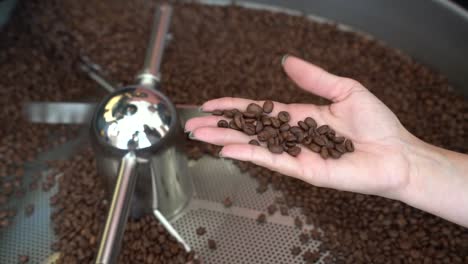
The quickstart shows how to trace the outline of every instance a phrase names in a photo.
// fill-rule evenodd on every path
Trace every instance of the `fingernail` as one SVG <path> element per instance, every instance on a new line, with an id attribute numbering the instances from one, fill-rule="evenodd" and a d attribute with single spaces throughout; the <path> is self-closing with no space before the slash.
<path id="1" fill-rule="evenodd" d="M 290 55 L 286 54 L 282 57 L 281 62 L 281 64 L 283 67 L 286 60 L 289 56 Z"/>
<path id="2" fill-rule="evenodd" d="M 195 138 L 194 134 L 191 130 L 188 136 L 190 139 L 195 139 Z"/>

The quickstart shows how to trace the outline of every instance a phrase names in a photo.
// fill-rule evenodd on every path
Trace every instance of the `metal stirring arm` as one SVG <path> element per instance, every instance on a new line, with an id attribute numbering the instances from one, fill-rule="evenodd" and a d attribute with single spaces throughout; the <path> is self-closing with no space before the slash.
<path id="1" fill-rule="evenodd" d="M 157 85 L 160 81 L 160 71 L 163 54 L 166 41 L 168 38 L 168 31 L 171 20 L 172 14 L 172 7 L 169 5 L 161 5 L 155 14 L 153 28 L 147 50 L 146 54 L 145 59 L 144 67 L 142 73 L 138 75 L 136 79 L 139 84 L 151 88 L 156 89 Z"/>
<path id="2" fill-rule="evenodd" d="M 125 229 L 131 202 L 137 180 L 137 176 L 136 169 L 138 162 L 137 158 L 134 152 L 130 152 L 122 158 L 116 184 L 114 191 L 107 218 L 104 231 L 101 240 L 95 264 L 106 264 L 117 263 L 118 258 Z"/>

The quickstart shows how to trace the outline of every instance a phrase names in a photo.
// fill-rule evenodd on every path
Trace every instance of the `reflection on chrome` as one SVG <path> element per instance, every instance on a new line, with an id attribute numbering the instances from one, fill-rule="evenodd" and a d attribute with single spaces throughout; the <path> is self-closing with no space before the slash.
<path id="1" fill-rule="evenodd" d="M 110 145 L 120 149 L 140 149 L 149 147 L 156 143 L 168 133 L 170 123 L 172 118 L 168 107 L 162 99 L 152 90 L 144 88 L 134 88 L 129 90 L 127 89 L 116 92 L 104 105 L 103 108 L 98 110 L 98 116 L 96 120 L 99 133 Z"/>

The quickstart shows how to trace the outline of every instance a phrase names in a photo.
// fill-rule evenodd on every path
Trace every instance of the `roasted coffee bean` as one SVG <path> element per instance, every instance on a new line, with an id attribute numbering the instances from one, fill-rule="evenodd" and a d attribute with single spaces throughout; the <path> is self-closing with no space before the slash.
<path id="1" fill-rule="evenodd" d="M 25 209 L 25 215 L 28 217 L 32 215 L 34 211 L 34 205 L 32 204 L 30 204 L 26 206 Z"/>
<path id="2" fill-rule="evenodd" d="M 274 108 L 274 105 L 272 101 L 268 100 L 266 100 L 263 105 L 263 112 L 268 114 L 272 112 Z"/>
<path id="3" fill-rule="evenodd" d="M 285 123 L 281 125 L 279 129 L 281 132 L 286 132 L 290 129 L 290 125 L 286 123 Z"/>
<path id="4" fill-rule="evenodd" d="M 234 116 L 233 120 L 237 128 L 238 127 L 239 129 L 243 129 L 245 122 L 244 118 L 243 117 L 242 113 L 236 113 Z"/>
<path id="5" fill-rule="evenodd" d="M 301 248 L 297 246 L 293 246 L 295 247 L 291 248 L 291 254 L 294 256 L 298 256 L 301 252 Z"/>
<path id="6" fill-rule="evenodd" d="M 269 215 L 273 215 L 277 210 L 277 206 L 273 204 L 271 205 L 269 205 L 267 209 Z"/>
<path id="7" fill-rule="evenodd" d="M 272 117 L 270 118 L 272 127 L 276 128 L 280 128 L 281 124 L 281 123 L 278 118 Z"/>
<path id="8" fill-rule="evenodd" d="M 255 113 L 256 116 L 260 116 L 263 112 L 264 111 L 262 107 L 261 108 L 258 104 L 252 103 L 250 104 L 249 104 L 247 108 L 247 112 Z"/>
<path id="9" fill-rule="evenodd" d="M 283 147 L 279 145 L 269 145 L 268 147 L 269 151 L 276 154 L 280 154 L 283 153 Z"/>
<path id="10" fill-rule="evenodd" d="M 268 186 L 266 185 L 261 185 L 256 188 L 257 193 L 261 193 L 259 194 L 266 192 L 268 190 Z"/>
<path id="11" fill-rule="evenodd" d="M 253 119 L 257 117 L 257 113 L 253 112 L 244 112 L 242 113 L 244 118 L 247 119 Z M 247 120 L 246 121 L 247 123 Z"/>
<path id="12" fill-rule="evenodd" d="M 256 119 L 245 119 L 245 122 L 251 124 L 253 124 L 255 127 L 255 125 L 257 121 Z"/>
<path id="13" fill-rule="evenodd" d="M 327 133 L 331 130 L 330 129 L 328 125 L 323 125 L 321 126 L 316 129 L 317 133 L 321 134 L 322 135 Z"/>
<path id="14" fill-rule="evenodd" d="M 347 139 L 345 142 L 345 145 L 347 152 L 354 152 L 354 145 L 351 140 Z"/>
<path id="15" fill-rule="evenodd" d="M 266 223 L 266 215 L 262 213 L 260 214 L 259 214 L 256 221 L 258 222 L 256 223 L 262 224 Z"/>
<path id="16" fill-rule="evenodd" d="M 229 127 L 229 123 L 225 120 L 220 120 L 219 122 L 218 120 L 217 126 L 221 128 L 227 128 Z"/>
<path id="17" fill-rule="evenodd" d="M 264 127 L 262 122 L 258 121 L 256 123 L 255 131 L 257 134 L 261 132 L 262 131 Z"/>
<path id="18" fill-rule="evenodd" d="M 295 227 L 299 229 L 302 229 L 303 225 L 303 223 L 300 219 L 299 217 L 295 217 L 294 222 Z"/>
<path id="19" fill-rule="evenodd" d="M 301 128 L 297 126 L 292 126 L 294 127 L 291 127 L 289 131 L 294 134 L 301 133 L 301 132 L 303 133 L 302 129 Z"/>
<path id="20" fill-rule="evenodd" d="M 336 150 L 341 153 L 345 153 L 347 151 L 344 143 L 340 143 L 342 144 L 336 144 L 335 147 Z"/>
<path id="21" fill-rule="evenodd" d="M 312 141 L 312 137 L 308 136 L 305 136 L 303 141 L 302 142 L 304 145 L 308 145 L 312 143 L 313 139 Z"/>
<path id="22" fill-rule="evenodd" d="M 222 116 L 223 114 L 223 110 L 214 110 L 212 113 L 212 115 L 218 116 Z"/>
<path id="23" fill-rule="evenodd" d="M 244 124 L 243 132 L 246 134 L 251 136 L 256 134 L 255 130 L 255 126 L 251 124 Z"/>
<path id="24" fill-rule="evenodd" d="M 263 142 L 267 141 L 273 136 L 267 131 L 264 130 L 257 134 L 257 136 L 258 140 L 262 142 Z"/>
<path id="25" fill-rule="evenodd" d="M 282 146 L 284 152 L 287 152 L 289 148 L 286 144 L 282 144 L 281 146 Z"/>
<path id="26" fill-rule="evenodd" d="M 299 235 L 299 239 L 301 243 L 302 244 L 306 244 L 308 243 L 310 238 L 308 234 L 306 233 L 302 233 Z"/>
<path id="27" fill-rule="evenodd" d="M 329 153 L 327 148 L 325 147 L 321 147 L 320 154 L 320 155 L 323 159 L 327 159 L 329 157 Z"/>
<path id="28" fill-rule="evenodd" d="M 334 149 L 328 149 L 329 153 L 332 158 L 337 159 L 341 157 L 342 153 L 341 153 L 338 151 Z"/>
<path id="29" fill-rule="evenodd" d="M 276 137 L 278 133 L 278 131 L 274 128 L 270 126 L 265 126 L 263 130 L 269 133 L 272 137 Z"/>
<path id="30" fill-rule="evenodd" d="M 249 144 L 257 146 L 260 146 L 260 143 L 256 140 L 253 139 L 249 141 Z"/>
<path id="31" fill-rule="evenodd" d="M 294 147 L 290 147 L 287 152 L 288 152 L 288 154 L 294 157 L 298 156 L 300 154 L 301 150 L 301 148 L 296 146 L 292 146 Z"/>
<path id="32" fill-rule="evenodd" d="M 209 249 L 214 250 L 218 249 L 217 248 L 217 245 L 215 241 L 212 239 L 208 239 L 208 245 Z"/>
<path id="33" fill-rule="evenodd" d="M 206 234 L 206 228 L 202 227 L 198 227 L 196 230 L 196 234 L 199 236 L 204 236 L 202 235 Z"/>
<path id="34" fill-rule="evenodd" d="M 297 139 L 296 141 L 299 143 L 303 142 L 304 139 L 306 135 L 303 131 L 299 131 L 301 132 L 295 133 L 295 135 Z"/>
<path id="35" fill-rule="evenodd" d="M 335 146 L 336 145 L 332 142 L 334 141 L 328 140 L 327 141 L 325 146 L 330 149 L 333 149 Z"/>
<path id="36" fill-rule="evenodd" d="M 313 138 L 314 137 L 319 135 L 316 131 L 316 129 L 314 128 L 310 128 L 308 132 L 308 135 Z"/>
<path id="37" fill-rule="evenodd" d="M 298 124 L 298 126 L 302 129 L 307 132 L 309 130 L 309 126 L 303 121 L 299 121 Z"/>
<path id="38" fill-rule="evenodd" d="M 318 145 L 321 146 L 326 146 L 328 141 L 326 137 L 322 135 L 318 136 L 317 136 L 313 138 L 313 142 Z"/>
<path id="39" fill-rule="evenodd" d="M 296 145 L 296 143 L 292 141 L 287 141 L 285 144 L 288 148 L 293 147 L 297 146 Z"/>
<path id="40" fill-rule="evenodd" d="M 296 142 L 297 140 L 297 138 L 294 134 L 290 133 L 286 136 L 285 140 L 289 142 Z"/>
<path id="41" fill-rule="evenodd" d="M 277 145 L 276 142 L 275 138 L 274 137 L 270 137 L 267 142 L 267 144 L 268 146 L 273 145 Z"/>
<path id="42" fill-rule="evenodd" d="M 308 145 L 308 148 L 314 152 L 319 153 L 321 149 L 322 148 L 318 145 L 314 143 L 312 143 Z"/>
<path id="43" fill-rule="evenodd" d="M 345 140 L 345 138 L 343 137 L 334 137 L 333 140 L 334 143 L 340 144 L 344 142 Z"/>
<path id="44" fill-rule="evenodd" d="M 235 123 L 232 119 L 229 123 L 229 127 L 232 129 L 236 130 L 240 130 L 240 129 Z"/>
<path id="45" fill-rule="evenodd" d="M 283 122 L 281 123 L 285 123 L 289 122 L 290 118 L 290 116 L 288 112 L 282 111 L 278 113 L 278 117 L 279 121 Z"/>
<path id="46" fill-rule="evenodd" d="M 288 216 L 289 215 L 288 208 L 284 206 L 281 206 L 280 209 L 280 214 L 284 216 Z"/>
<path id="47" fill-rule="evenodd" d="M 313 118 L 309 117 L 308 117 L 303 121 L 306 123 L 309 128 L 309 129 L 313 129 L 317 128 L 317 124 L 315 120 Z"/>
<path id="48" fill-rule="evenodd" d="M 230 197 L 226 197 L 223 201 L 223 203 L 226 208 L 230 208 L 233 204 L 233 203 Z"/>
<path id="49" fill-rule="evenodd" d="M 335 137 L 336 132 L 332 129 L 330 129 L 326 134 L 327 137 L 331 140 L 333 140 Z"/>
<path id="50" fill-rule="evenodd" d="M 18 258 L 18 262 L 22 264 L 30 262 L 29 261 L 29 256 L 27 255 L 19 255 Z"/>
<path id="51" fill-rule="evenodd" d="M 261 119 L 262 122 L 264 126 L 270 126 L 272 124 L 271 119 L 267 116 L 263 116 Z"/>
<path id="52" fill-rule="evenodd" d="M 224 116 L 228 118 L 233 118 L 234 116 L 234 111 L 230 110 L 225 110 L 223 113 Z"/>

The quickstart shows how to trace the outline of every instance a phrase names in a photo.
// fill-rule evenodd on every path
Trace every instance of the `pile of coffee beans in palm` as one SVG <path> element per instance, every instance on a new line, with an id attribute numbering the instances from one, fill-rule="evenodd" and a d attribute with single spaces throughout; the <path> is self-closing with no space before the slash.
<path id="1" fill-rule="evenodd" d="M 176 3 L 171 31 L 174 37 L 166 49 L 162 70 L 162 86 L 165 93 L 177 104 L 200 104 L 211 99 L 228 96 L 296 103 L 327 104 L 327 100 L 302 91 L 285 76 L 280 64 L 281 58 L 285 53 L 301 57 L 337 74 L 358 80 L 388 106 L 411 132 L 429 143 L 468 154 L 466 141 L 468 128 L 468 102 L 452 88 L 444 76 L 376 40 L 348 31 L 342 31 L 334 24 L 316 23 L 305 17 L 232 6 L 207 6 L 194 3 Z M 151 9 L 158 1 L 133 0 L 125 1 L 99 0 L 78 1 L 68 0 L 45 1 L 19 1 L 11 20 L 2 30 L 0 37 L 0 102 L 2 106 L 0 137 L 0 224 L 5 229 L 22 209 L 4 208 L 7 200 L 12 198 L 18 188 L 14 182 L 22 177 L 21 168 L 24 161 L 53 146 L 46 141 L 54 131 L 68 130 L 65 126 L 33 125 L 21 120 L 22 105 L 25 101 L 40 100 L 56 101 L 97 99 L 105 95 L 105 91 L 76 69 L 79 56 L 86 55 L 105 69 L 117 82 L 131 84 L 142 65 L 153 13 Z M 236 162 L 240 169 L 257 179 L 261 191 L 271 188 L 282 193 L 277 207 L 281 215 L 288 215 L 291 208 L 299 208 L 306 220 L 323 230 L 321 251 L 329 250 L 336 262 L 361 263 L 468 263 L 468 233 L 466 229 L 398 202 L 382 198 L 320 188 L 249 163 Z M 107 205 L 100 176 L 96 172 L 92 151 L 85 151 L 69 161 L 65 166 L 58 166 L 63 172 L 69 167 L 77 171 L 66 171 L 58 181 L 60 192 L 51 202 L 56 211 L 52 215 L 58 241 L 50 247 L 61 252 L 60 263 L 90 263 L 95 253 L 97 237 L 103 226 Z M 129 221 L 129 231 L 125 235 L 120 263 L 177 263 L 177 258 L 190 258 L 179 251 L 165 232 L 159 232 L 160 225 L 153 217 Z M 218 147 L 191 141 L 186 154 L 195 159 L 207 154 L 217 155 Z M 58 137 L 54 140 L 59 144 L 63 141 Z"/>
<path id="2" fill-rule="evenodd" d="M 223 128 L 230 128 L 236 130 L 241 131 L 250 136 L 257 135 L 258 140 L 252 139 L 247 143 L 258 146 L 262 146 L 260 142 L 266 143 L 270 152 L 277 154 L 285 152 L 294 157 L 300 154 L 301 148 L 297 145 L 301 144 L 320 155 L 324 159 L 331 157 L 338 160 L 345 152 L 354 152 L 354 146 L 351 140 L 341 136 L 336 136 L 336 132 L 327 125 L 318 126 L 317 122 L 312 117 L 308 117 L 304 120 L 298 122 L 297 126 L 292 126 L 289 122 L 291 118 L 289 113 L 285 111 L 280 111 L 276 117 L 268 116 L 274 110 L 274 103 L 268 99 L 263 103 L 263 107 L 255 103 L 249 104 L 244 112 L 237 109 L 227 110 L 216 110 L 211 113 L 216 116 L 223 116 L 227 118 L 232 118 L 229 122 L 223 119 L 218 121 L 217 126 Z"/>

